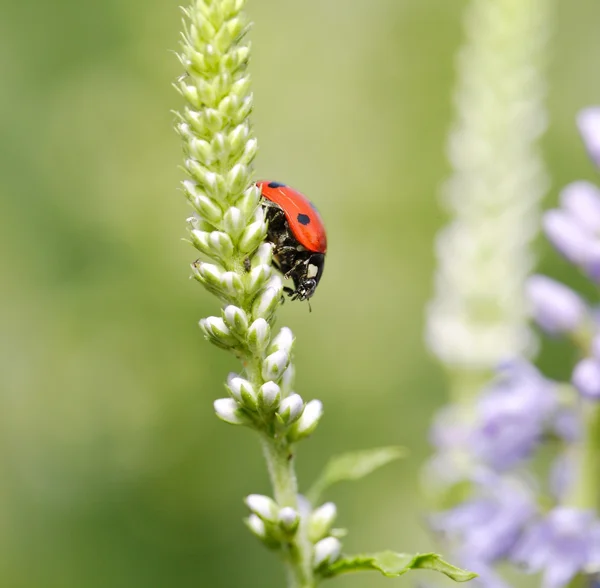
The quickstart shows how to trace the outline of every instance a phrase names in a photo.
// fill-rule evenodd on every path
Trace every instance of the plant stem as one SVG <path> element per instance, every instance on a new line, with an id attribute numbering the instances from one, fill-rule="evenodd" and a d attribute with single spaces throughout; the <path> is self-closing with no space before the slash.
<path id="1" fill-rule="evenodd" d="M 282 507 L 289 506 L 300 512 L 301 518 L 299 527 L 292 541 L 289 542 L 285 548 L 284 559 L 287 570 L 289 588 L 314 588 L 316 584 L 312 569 L 312 552 L 311 545 L 306 536 L 306 518 L 299 507 L 297 483 L 294 465 L 293 454 L 289 445 L 263 433 L 260 438 L 274 492 L 275 501 Z"/>
<path id="2" fill-rule="evenodd" d="M 600 505 L 600 406 L 594 403 L 582 407 L 584 424 L 582 440 L 574 448 L 576 464 L 577 477 L 570 494 L 565 501 L 568 505 L 584 509 L 597 509 Z"/>

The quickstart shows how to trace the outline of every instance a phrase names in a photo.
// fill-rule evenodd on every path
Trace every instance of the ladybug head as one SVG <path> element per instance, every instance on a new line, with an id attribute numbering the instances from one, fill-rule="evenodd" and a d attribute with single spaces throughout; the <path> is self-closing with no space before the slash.
<path id="1" fill-rule="evenodd" d="M 297 265 L 291 273 L 291 276 L 294 282 L 295 290 L 289 293 L 293 301 L 297 299 L 302 301 L 310 299 L 313 295 L 318 285 L 323 273 L 324 265 L 324 254 L 320 253 L 313 253 L 309 258 Z"/>

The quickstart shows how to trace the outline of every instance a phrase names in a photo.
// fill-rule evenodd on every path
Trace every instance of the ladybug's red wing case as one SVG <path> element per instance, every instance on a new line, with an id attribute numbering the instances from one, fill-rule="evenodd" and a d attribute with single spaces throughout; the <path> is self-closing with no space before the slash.
<path id="1" fill-rule="evenodd" d="M 316 209 L 308 199 L 300 193 L 286 185 L 271 181 L 261 181 L 256 184 L 261 190 L 268 227 L 267 239 L 273 244 L 273 263 L 286 277 L 293 280 L 295 289 L 287 288 L 286 292 L 294 299 L 307 300 L 313 295 L 322 276 L 327 243 L 324 225 Z"/>
<path id="2" fill-rule="evenodd" d="M 318 212 L 314 206 L 303 194 L 284 184 L 276 182 L 261 181 L 256 183 L 260 188 L 263 197 L 278 205 L 284 212 L 291 231 L 298 242 L 308 250 L 325 254 L 327 249 L 327 239 L 324 224 Z"/>

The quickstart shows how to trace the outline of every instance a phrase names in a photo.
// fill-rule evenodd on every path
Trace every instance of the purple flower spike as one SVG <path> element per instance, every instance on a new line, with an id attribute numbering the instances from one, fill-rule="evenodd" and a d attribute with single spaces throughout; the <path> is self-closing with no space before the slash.
<path id="1" fill-rule="evenodd" d="M 580 326 L 585 316 L 586 307 L 583 301 L 574 291 L 560 283 L 547 277 L 539 275 L 535 275 L 528 279 L 526 286 L 526 293 L 531 305 L 531 309 L 534 319 L 543 330 L 550 334 L 558 334 L 572 332 Z"/>
<path id="2" fill-rule="evenodd" d="M 525 567 L 529 573 L 544 571 L 542 588 L 562 588 L 579 572 L 590 571 L 598 565 L 597 559 L 600 548 L 600 523 L 596 520 L 592 511 L 583 511 L 578 509 L 561 507 L 551 511 L 547 517 L 529 528 L 516 546 L 512 554 L 512 559 Z"/>
<path id="3" fill-rule="evenodd" d="M 580 224 L 591 232 L 596 233 L 600 231 L 600 189 L 590 182 L 584 181 L 577 181 L 567 186 L 562 190 L 560 199 L 562 207 L 566 211 Z"/>
<path id="4" fill-rule="evenodd" d="M 586 230 L 571 214 L 565 211 L 555 209 L 547 212 L 543 218 L 543 226 L 547 237 L 559 252 L 570 261 L 577 265 L 584 266 L 588 260 L 589 250 L 594 241 L 593 235 Z"/>
<path id="5" fill-rule="evenodd" d="M 576 365 L 572 375 L 572 381 L 574 385 L 583 397 L 595 401 L 600 400 L 600 361 L 594 358 L 585 358 Z"/>
<path id="6" fill-rule="evenodd" d="M 535 507 L 532 495 L 527 487 L 513 480 L 492 475 L 485 480 L 484 485 L 478 487 L 483 493 L 476 498 L 463 503 L 452 509 L 435 515 L 430 519 L 434 529 L 445 534 L 450 539 L 460 541 L 460 552 L 473 561 L 489 564 L 504 557 L 511 552 L 524 527 L 535 514 Z"/>
<path id="7" fill-rule="evenodd" d="M 557 408 L 557 400 L 555 383 L 543 377 L 534 366 L 523 361 L 515 361 L 506 365 L 501 375 L 481 397 L 478 406 L 478 426 L 472 436 L 472 446 L 474 453 L 497 471 L 504 471 L 530 456 L 542 437 L 546 427 Z"/>
<path id="8" fill-rule="evenodd" d="M 577 123 L 587 150 L 595 164 L 600 166 L 600 107 L 591 107 L 581 111 L 577 118 Z"/>

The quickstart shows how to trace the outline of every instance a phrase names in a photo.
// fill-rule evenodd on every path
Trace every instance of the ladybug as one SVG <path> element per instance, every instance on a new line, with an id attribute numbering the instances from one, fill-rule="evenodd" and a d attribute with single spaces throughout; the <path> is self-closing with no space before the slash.
<path id="1" fill-rule="evenodd" d="M 260 181 L 255 184 L 261 189 L 262 203 L 268 223 L 267 239 L 274 245 L 273 262 L 275 266 L 285 277 L 293 279 L 294 289 L 286 287 L 284 291 L 294 300 L 307 300 L 312 297 L 323 273 L 327 242 L 326 234 L 323 222 L 316 208 L 304 195 L 284 184 L 272 181 Z"/>

